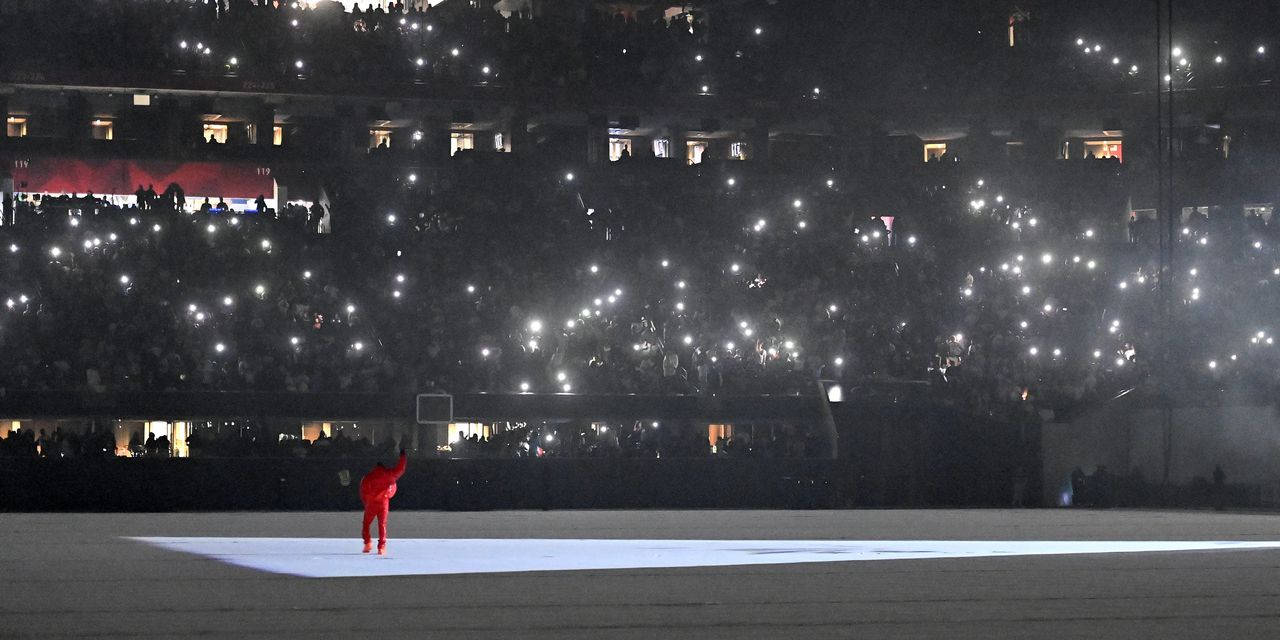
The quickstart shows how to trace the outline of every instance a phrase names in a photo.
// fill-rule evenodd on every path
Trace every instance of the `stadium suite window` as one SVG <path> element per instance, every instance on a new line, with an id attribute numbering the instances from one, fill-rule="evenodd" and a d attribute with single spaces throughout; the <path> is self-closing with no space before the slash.
<path id="1" fill-rule="evenodd" d="M 189 451 L 186 441 L 190 433 L 190 423 L 183 421 L 170 422 L 166 421 L 147 421 L 144 426 L 146 433 L 156 438 L 163 436 L 168 439 L 171 449 L 171 457 L 189 457 Z"/>
<path id="2" fill-rule="evenodd" d="M 713 449 L 717 446 L 717 441 L 722 438 L 728 440 L 733 438 L 733 425 L 727 424 L 711 424 L 708 428 L 708 440 L 710 445 Z"/>
<path id="3" fill-rule="evenodd" d="M 272 137 L 273 135 L 273 140 L 272 144 L 275 146 L 282 146 L 284 141 L 284 133 L 283 126 L 273 126 Z"/>
<path id="4" fill-rule="evenodd" d="M 473 435 L 482 438 L 487 438 L 492 434 L 489 425 L 482 423 L 468 423 L 451 423 L 446 426 L 448 430 L 447 435 L 449 444 L 455 444 L 462 438 L 469 438 Z"/>
<path id="5" fill-rule="evenodd" d="M 700 164 L 706 151 L 708 146 L 705 141 L 700 141 L 692 140 L 686 142 L 686 163 L 690 165 Z"/>
<path id="6" fill-rule="evenodd" d="M 332 432 L 332 424 L 328 422 L 308 422 L 302 424 L 301 431 L 301 435 L 302 439 L 313 442 L 322 436 L 328 437 Z"/>
<path id="7" fill-rule="evenodd" d="M 1130 211 L 1130 222 L 1135 222 L 1139 220 L 1146 220 L 1155 221 L 1157 218 L 1157 209 L 1138 209 Z"/>
<path id="8" fill-rule="evenodd" d="M 618 161 L 623 156 L 624 150 L 627 155 L 632 155 L 632 140 L 629 138 L 613 137 L 609 139 L 609 157 L 611 161 Z"/>
<path id="9" fill-rule="evenodd" d="M 12 138 L 25 137 L 29 134 L 27 129 L 28 121 L 26 117 L 12 117 L 7 117 L 6 123 L 7 127 L 7 135 Z"/>
<path id="10" fill-rule="evenodd" d="M 923 148 L 924 150 L 924 162 L 936 161 L 946 154 L 947 150 L 947 143 L 936 142 L 934 143 L 925 143 Z"/>
<path id="11" fill-rule="evenodd" d="M 114 122 L 110 120 L 96 119 L 91 122 L 91 134 L 93 139 L 98 140 L 114 140 Z"/>
<path id="12" fill-rule="evenodd" d="M 391 131 L 386 129 L 370 129 L 369 149 L 374 149 L 382 147 L 390 148 L 391 143 Z"/>
<path id="13" fill-rule="evenodd" d="M 1263 220 L 1270 223 L 1274 216 L 1275 206 L 1270 203 L 1260 203 L 1258 204 L 1245 204 L 1243 208 L 1246 218 L 1255 215 L 1262 217 Z"/>
<path id="14" fill-rule="evenodd" d="M 730 158 L 737 160 L 747 160 L 748 156 L 748 148 L 747 143 L 741 142 L 735 142 L 730 144 Z"/>
<path id="15" fill-rule="evenodd" d="M 459 151 L 466 150 L 474 150 L 475 138 L 474 133 L 466 132 L 450 132 L 450 155 L 453 156 Z"/>
<path id="16" fill-rule="evenodd" d="M 1123 162 L 1123 144 L 1121 140 L 1087 140 L 1084 142 L 1086 158 L 1114 158 L 1119 161 Z"/>
<path id="17" fill-rule="evenodd" d="M 670 158 L 670 140 L 663 138 L 653 140 L 653 148 L 654 156 L 658 158 Z"/>
<path id="18" fill-rule="evenodd" d="M 202 132 L 202 137 L 206 142 L 210 140 L 219 144 L 226 144 L 228 139 L 228 133 L 229 129 L 227 124 L 205 122 L 203 125 Z"/>
<path id="19" fill-rule="evenodd" d="M 501 132 L 495 132 L 493 137 L 494 147 L 494 151 L 502 152 L 506 150 L 504 137 Z"/>

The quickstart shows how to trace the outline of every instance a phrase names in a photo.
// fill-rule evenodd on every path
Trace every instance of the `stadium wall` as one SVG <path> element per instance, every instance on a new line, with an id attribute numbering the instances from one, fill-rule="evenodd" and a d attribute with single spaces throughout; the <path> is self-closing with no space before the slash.
<path id="1" fill-rule="evenodd" d="M 1165 476 L 1165 455 L 1168 447 L 1168 484 L 1173 485 L 1205 485 L 1211 481 L 1215 466 L 1221 465 L 1229 485 L 1253 485 L 1259 506 L 1280 505 L 1275 496 L 1280 492 L 1280 411 L 1275 404 L 1229 404 L 1175 407 L 1171 409 L 1171 429 L 1167 438 L 1163 411 L 1158 407 L 1134 407 L 1132 403 L 1114 402 L 1108 407 L 1083 415 L 1071 422 L 1045 424 L 1042 429 L 1043 490 L 1045 504 L 1060 505 L 1072 471 L 1077 467 L 1086 473 L 1093 473 L 1098 465 L 1105 465 L 1111 474 L 1121 477 L 1140 478 L 1147 484 L 1162 484 Z"/>

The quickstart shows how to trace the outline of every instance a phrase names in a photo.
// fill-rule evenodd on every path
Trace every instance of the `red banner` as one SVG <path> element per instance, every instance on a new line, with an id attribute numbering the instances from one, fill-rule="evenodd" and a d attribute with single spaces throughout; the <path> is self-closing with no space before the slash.
<path id="1" fill-rule="evenodd" d="M 12 170 L 15 191 L 31 193 L 59 193 L 109 195 L 133 195 L 138 188 L 152 186 L 158 193 L 171 183 L 177 183 L 187 195 L 252 199 L 261 194 L 273 198 L 274 182 L 270 168 L 244 163 L 143 161 L 135 160 L 86 160 L 63 158 L 33 158 L 13 160 Z"/>

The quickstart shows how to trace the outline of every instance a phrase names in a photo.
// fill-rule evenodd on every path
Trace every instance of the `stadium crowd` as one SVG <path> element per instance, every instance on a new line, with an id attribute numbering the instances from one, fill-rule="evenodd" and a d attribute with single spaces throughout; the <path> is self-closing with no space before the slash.
<path id="1" fill-rule="evenodd" d="M 336 190 L 334 212 L 310 203 L 233 210 L 221 202 L 188 202 L 179 185 L 140 188 L 127 206 L 81 194 L 19 199 L 0 234 L 0 392 L 53 391 L 100 394 L 124 391 L 418 392 L 713 394 L 808 394 L 820 378 L 867 391 L 882 383 L 927 382 L 932 394 L 976 414 L 1023 411 L 1030 405 L 1060 407 L 1158 385 L 1166 393 L 1274 393 L 1278 379 L 1274 318 L 1280 274 L 1280 224 L 1269 209 L 1188 207 L 1175 229 L 1172 269 L 1159 270 L 1157 224 L 1140 214 L 1125 225 L 1117 202 L 1089 201 L 1083 182 L 1070 199 L 1045 197 L 1032 182 L 963 162 L 938 162 L 907 178 L 823 169 L 798 174 L 754 172 L 743 163 L 656 167 L 637 157 L 601 169 L 457 167 L 444 179 L 417 180 L 382 165 L 351 177 Z M 965 91 L 983 82 L 1035 74 L 1079 90 L 1149 87 L 1151 75 L 1115 34 L 1045 37 L 1026 59 L 1013 58 L 1002 36 L 930 38 L 931 29 L 953 29 L 943 8 L 918 39 L 893 37 L 892 24 L 838 52 L 813 53 L 814 29 L 847 29 L 861 14 L 838 14 L 825 25 L 781 18 L 787 3 L 750 2 L 733 14 L 594 13 L 503 16 L 488 3 L 449 2 L 427 11 L 398 7 L 345 12 L 332 3 L 136 1 L 78 5 L 51 1 L 0 19 L 0 54 L 15 70 L 33 67 L 304 80 L 315 77 L 602 92 L 749 93 L 817 99 L 861 91 L 943 101 L 941 85 Z M 457 447 L 480 456 L 703 451 L 709 443 L 627 424 L 602 432 L 517 429 L 485 439 L 460 438 Z M 1187 38 L 1170 83 L 1257 83 L 1275 74 L 1263 40 L 1223 43 Z M 22 430 L 3 441 L 5 451 L 59 450 L 88 455 L 104 447 Z M 295 446 L 248 436 L 220 442 L 215 432 L 188 442 L 192 451 L 281 450 Z M 804 451 L 804 436 L 775 435 L 716 444 L 716 451 Z M 1119 160 L 1090 160 L 1093 173 L 1119 172 Z"/>
<path id="2" fill-rule="evenodd" d="M 16 224 L 0 228 L 0 389 L 106 392 L 121 390 L 421 391 L 711 394 L 809 392 L 813 381 L 930 380 L 979 411 L 1030 399 L 1072 402 L 1149 383 L 1156 366 L 1176 389 L 1273 388 L 1276 381 L 1272 310 L 1276 308 L 1278 224 L 1255 213 L 1190 210 L 1179 232 L 1170 298 L 1173 343 L 1159 363 L 1162 305 L 1154 233 L 1133 224 L 1071 216 L 959 171 L 902 197 L 896 217 L 865 215 L 856 190 L 835 176 L 812 178 L 802 187 L 786 177 L 736 177 L 711 169 L 644 180 L 516 172 L 496 183 L 483 172 L 429 188 L 397 178 L 360 180 L 344 193 L 346 232 L 324 235 L 306 232 L 306 209 L 288 204 L 288 214 L 117 207 L 89 197 L 21 203 Z"/>
<path id="3" fill-rule="evenodd" d="M 691 95 L 749 94 L 788 99 L 875 94 L 937 100 L 963 98 L 967 93 L 1039 91 L 1044 77 L 1076 92 L 1148 89 L 1155 79 L 1146 51 L 1145 8 L 1081 8 L 1068 15 L 993 14 L 964 5 L 923 4 L 919 9 L 811 0 L 804 6 L 760 0 L 672 12 L 660 3 L 648 7 L 604 2 L 589 10 L 577 3 L 546 3 L 535 15 L 524 2 L 450 0 L 424 11 L 403 3 L 345 11 L 337 1 L 257 0 L 79 2 L 56 0 L 14 6 L 0 23 L 0 55 L 14 68 L 45 74 L 57 69 L 238 77 L 269 81 L 342 78 L 345 83 L 515 87 Z M 1185 88 L 1266 83 L 1277 70 L 1267 44 L 1277 34 L 1255 23 L 1234 24 L 1231 13 L 1209 7 L 1185 9 L 1187 24 L 1216 24 L 1224 34 L 1252 33 L 1248 38 L 1225 38 L 1198 32 L 1181 33 L 1168 81 Z M 1013 48 L 1002 29 L 991 29 L 1007 20 L 1015 31 Z"/>

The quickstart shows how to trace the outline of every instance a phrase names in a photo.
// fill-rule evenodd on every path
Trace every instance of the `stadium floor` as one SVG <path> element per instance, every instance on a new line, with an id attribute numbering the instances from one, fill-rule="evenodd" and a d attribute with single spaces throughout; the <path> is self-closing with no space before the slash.
<path id="1" fill-rule="evenodd" d="M 1280 614 L 1280 548 L 950 557 L 951 541 L 1221 541 L 1280 542 L 1280 515 L 1198 512 L 1033 510 L 895 510 L 889 511 L 588 511 L 449 513 L 392 511 L 389 556 L 359 556 L 359 513 L 67 514 L 0 514 L 0 636 L 174 637 L 669 638 L 1099 638 L 1276 637 Z M 656 541 L 734 540 L 762 561 L 722 557 L 720 566 L 675 566 L 690 556 L 652 554 Z M 837 546 L 882 552 L 902 541 L 930 541 L 934 556 L 873 560 L 839 551 L 835 562 L 804 562 Z M 234 557 L 166 548 L 158 538 L 201 537 L 242 550 Z M 397 566 L 392 575 L 297 577 L 296 565 L 345 567 L 338 576 Z M 990 545 L 993 553 L 1016 553 L 1036 545 Z M 569 569 L 582 566 L 609 566 L 615 552 L 629 568 Z M 556 539 L 591 539 L 593 543 L 567 546 Z M 296 545 L 308 548 L 295 554 L 280 551 Z M 700 547 L 695 557 L 719 557 Z"/>

